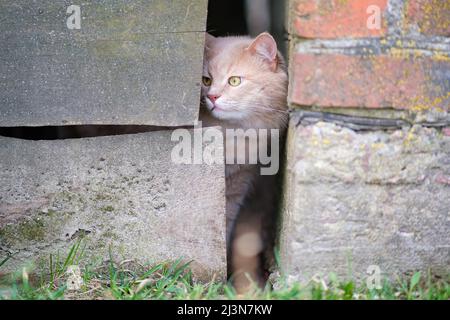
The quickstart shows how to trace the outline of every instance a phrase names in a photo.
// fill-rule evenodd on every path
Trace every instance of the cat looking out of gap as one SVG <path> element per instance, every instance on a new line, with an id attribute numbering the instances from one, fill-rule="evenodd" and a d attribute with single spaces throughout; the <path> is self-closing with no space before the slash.
<path id="1" fill-rule="evenodd" d="M 262 33 L 254 39 L 245 36 L 217 37 L 206 34 L 204 67 L 203 72 L 200 119 L 203 126 L 221 126 L 223 130 L 230 129 L 279 129 L 281 138 L 287 123 L 288 115 L 286 102 L 288 78 L 284 60 L 277 48 L 276 42 L 270 34 Z M 258 282 L 262 275 L 257 271 L 258 267 L 246 268 L 245 265 L 258 266 L 258 255 L 263 248 L 262 243 L 271 249 L 269 242 L 273 242 L 273 237 L 267 235 L 273 231 L 275 205 L 276 179 L 260 176 L 260 164 L 225 164 L 226 189 L 227 252 L 230 269 L 233 273 L 241 269 L 246 272 Z M 247 226 L 239 232 L 235 221 L 247 211 Z M 244 150 L 236 150 L 236 153 L 253 151 L 247 145 Z M 247 236 L 244 242 L 239 243 L 239 233 Z M 225 140 L 225 154 L 235 150 L 228 150 Z M 254 252 L 252 257 L 243 253 Z M 238 135 L 237 139 L 247 139 Z"/>

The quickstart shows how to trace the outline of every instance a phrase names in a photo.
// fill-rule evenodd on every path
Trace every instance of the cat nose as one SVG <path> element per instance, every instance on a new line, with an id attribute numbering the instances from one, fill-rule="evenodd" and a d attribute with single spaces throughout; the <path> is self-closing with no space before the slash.
<path id="1" fill-rule="evenodd" d="M 215 101 L 221 96 L 219 95 L 208 95 L 208 98 L 212 101 L 210 102 L 215 103 Z"/>

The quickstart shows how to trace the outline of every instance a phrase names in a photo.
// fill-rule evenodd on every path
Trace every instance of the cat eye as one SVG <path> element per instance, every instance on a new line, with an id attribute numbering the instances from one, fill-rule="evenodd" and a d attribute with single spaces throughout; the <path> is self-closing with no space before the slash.
<path id="1" fill-rule="evenodd" d="M 233 76 L 228 79 L 228 82 L 230 85 L 235 87 L 241 84 L 241 77 L 235 76 Z"/>
<path id="2" fill-rule="evenodd" d="M 212 79 L 208 77 L 204 76 L 202 77 L 202 81 L 204 85 L 209 87 L 209 85 L 210 87 L 212 83 Z"/>

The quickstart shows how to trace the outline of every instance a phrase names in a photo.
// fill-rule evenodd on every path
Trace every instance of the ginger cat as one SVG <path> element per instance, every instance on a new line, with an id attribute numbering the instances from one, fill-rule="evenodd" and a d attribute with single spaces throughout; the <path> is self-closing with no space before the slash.
<path id="1" fill-rule="evenodd" d="M 281 137 L 287 123 L 288 115 L 286 102 L 288 78 L 284 60 L 279 52 L 275 41 L 269 33 L 262 33 L 254 39 L 242 36 L 222 37 L 216 38 L 206 33 L 205 58 L 204 63 L 200 119 L 203 126 L 221 126 L 223 130 L 230 129 L 278 129 Z M 274 215 L 275 208 L 274 201 L 275 186 L 273 177 L 264 179 L 260 172 L 261 164 L 238 164 L 225 162 L 226 188 L 227 251 L 230 269 L 235 274 L 235 285 L 240 286 L 236 280 L 244 277 L 243 272 L 248 273 L 256 282 L 262 278 L 256 269 L 261 269 L 258 261 L 263 246 L 266 230 L 267 219 Z M 247 225 L 236 229 L 236 221 L 243 212 L 251 212 L 248 216 Z M 225 157 L 236 150 L 230 150 L 225 133 Z M 244 150 L 237 150 L 237 152 L 256 152 L 246 145 Z M 241 134 L 236 137 L 245 142 L 246 136 Z M 265 201 L 272 202 L 263 205 Z M 253 198 L 253 205 L 249 205 Z M 268 143 L 270 149 L 270 137 Z"/>

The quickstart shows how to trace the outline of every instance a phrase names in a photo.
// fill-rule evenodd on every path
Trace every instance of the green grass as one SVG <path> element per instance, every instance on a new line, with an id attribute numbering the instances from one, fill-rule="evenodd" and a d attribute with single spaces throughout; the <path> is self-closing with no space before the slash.
<path id="1" fill-rule="evenodd" d="M 336 275 L 330 274 L 327 281 L 319 279 L 311 280 L 308 285 L 302 286 L 297 283 L 287 285 L 281 278 L 277 285 L 277 289 L 272 289 L 268 286 L 262 289 L 256 287 L 244 295 L 238 295 L 230 284 L 213 281 L 206 283 L 196 283 L 193 279 L 188 263 L 183 263 L 179 260 L 169 263 L 163 263 L 152 266 L 143 266 L 131 261 L 114 262 L 111 258 L 108 263 L 96 264 L 87 264 L 83 262 L 84 248 L 77 242 L 63 259 L 59 255 L 49 257 L 47 272 L 42 272 L 36 277 L 36 271 L 31 268 L 25 268 L 14 274 L 5 275 L 1 276 L 1 268 L 8 263 L 8 259 L 0 260 L 0 299 L 107 299 L 130 300 L 153 299 L 303 299 L 333 300 L 366 299 L 405 299 L 448 300 L 450 296 L 450 286 L 448 280 L 436 279 L 429 274 L 425 276 L 418 272 L 408 279 L 400 279 L 394 283 L 385 280 L 380 289 L 368 289 L 364 284 L 358 285 L 353 281 L 340 280 Z M 69 290 L 68 285 L 69 276 L 68 271 L 72 266 L 79 266 L 81 285 L 77 290 Z"/>

